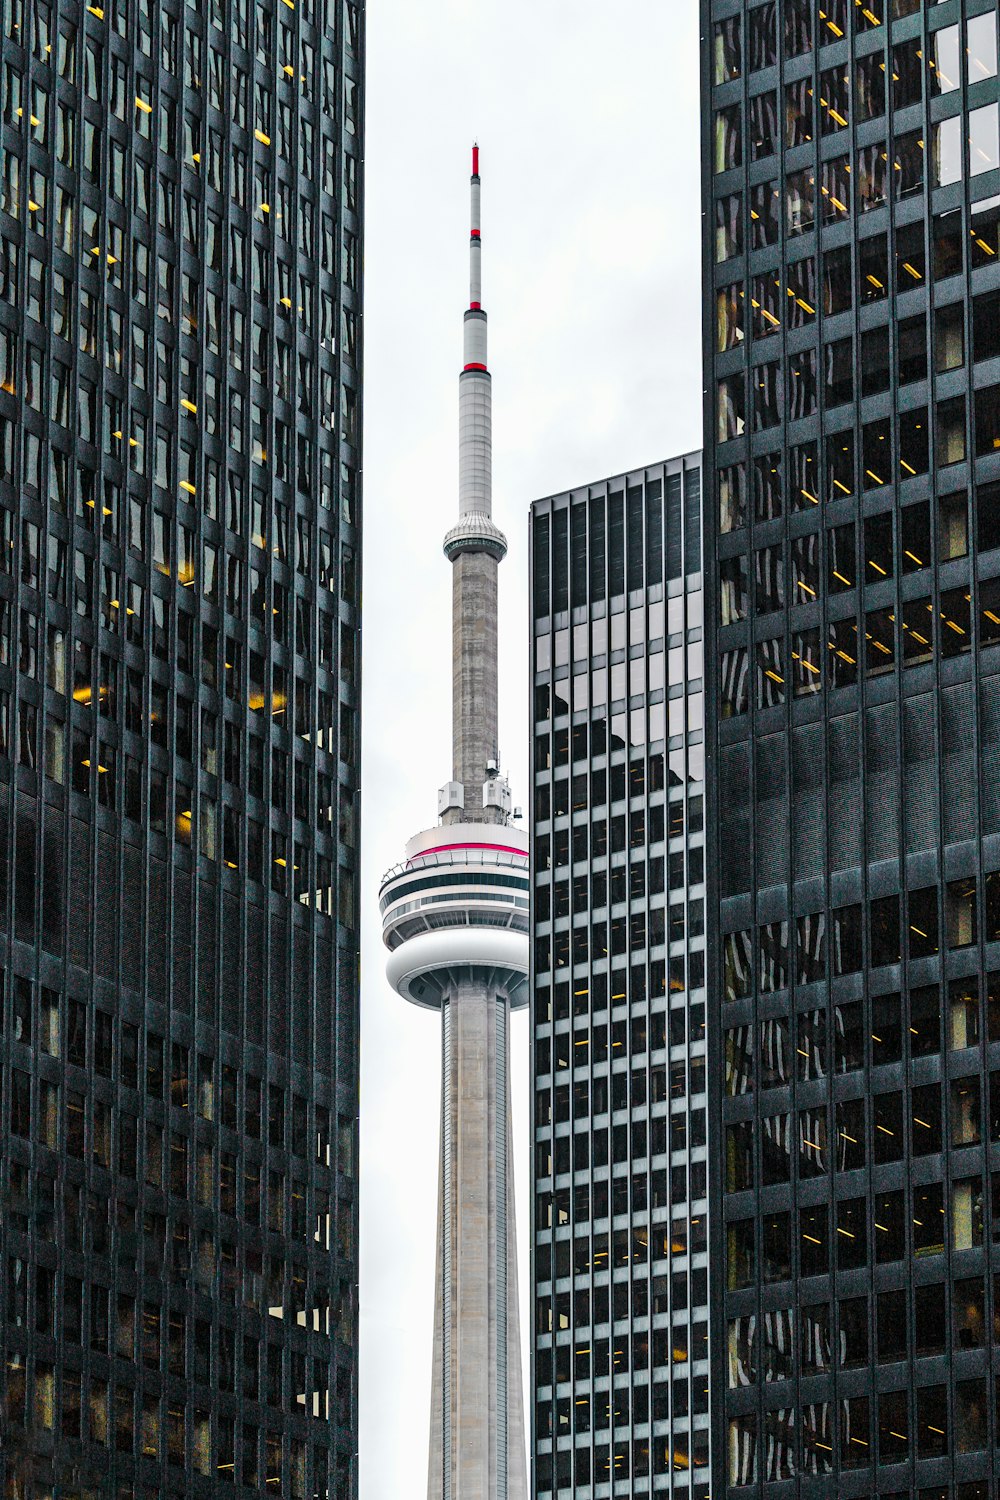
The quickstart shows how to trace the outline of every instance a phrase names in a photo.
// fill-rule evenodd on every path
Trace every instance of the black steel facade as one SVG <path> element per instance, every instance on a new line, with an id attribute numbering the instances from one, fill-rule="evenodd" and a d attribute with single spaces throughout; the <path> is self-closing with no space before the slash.
<path id="1" fill-rule="evenodd" d="M 702 7 L 705 225 L 707 818 L 710 1119 L 718 1123 L 709 1172 L 714 1284 L 713 1425 L 719 1494 L 885 1496 L 978 1500 L 996 1493 L 1000 1420 L 994 1371 L 1000 1327 L 1000 183 L 996 7 L 992 0 L 762 0 L 706 0 Z"/>
<path id="2" fill-rule="evenodd" d="M 532 1493 L 538 1497 L 664 1494 L 707 1500 L 709 1473 L 702 663 L 700 457 L 696 454 L 539 501 L 531 512 L 533 766 L 531 807 L 533 1196 L 532 1229 Z"/>
<path id="3" fill-rule="evenodd" d="M 0 2 L 0 680 L 0 1489 L 7 1500 L 261 1493 L 321 1500 L 355 1493 L 357 1307 L 357 847 L 363 5 L 351 0 L 104 0 Z"/>

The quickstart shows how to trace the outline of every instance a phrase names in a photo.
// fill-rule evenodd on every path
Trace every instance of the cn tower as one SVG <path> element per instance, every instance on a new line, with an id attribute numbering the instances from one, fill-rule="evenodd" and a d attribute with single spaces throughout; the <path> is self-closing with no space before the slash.
<path id="1" fill-rule="evenodd" d="M 491 382 L 487 358 L 487 317 L 482 305 L 479 149 L 473 148 L 471 187 L 470 302 L 464 317 L 464 359 L 459 388 L 459 519 L 443 540 L 452 571 L 453 769 L 438 795 L 439 825 L 410 839 L 403 863 L 386 874 L 379 893 L 389 982 L 401 997 L 440 1014 L 442 1061 L 441 1139 L 428 1500 L 527 1500 L 518 1302 L 510 1102 L 510 1012 L 527 1004 L 529 878 L 527 837 L 511 823 L 511 793 L 500 768 L 497 728 L 497 580 L 507 541 L 492 519 Z"/>

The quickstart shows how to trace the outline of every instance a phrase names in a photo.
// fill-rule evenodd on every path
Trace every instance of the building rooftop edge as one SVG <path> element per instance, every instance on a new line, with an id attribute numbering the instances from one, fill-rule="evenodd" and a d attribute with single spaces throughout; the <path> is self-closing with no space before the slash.
<path id="1" fill-rule="evenodd" d="M 703 460 L 704 450 L 699 447 L 644 465 L 640 465 L 599 478 L 582 482 L 538 497 L 529 502 L 529 513 L 534 513 L 537 507 L 568 498 L 580 492 L 611 485 L 619 480 L 627 483 L 631 478 L 639 478 L 653 470 L 689 466 L 694 467 L 694 460 L 700 466 Z"/>

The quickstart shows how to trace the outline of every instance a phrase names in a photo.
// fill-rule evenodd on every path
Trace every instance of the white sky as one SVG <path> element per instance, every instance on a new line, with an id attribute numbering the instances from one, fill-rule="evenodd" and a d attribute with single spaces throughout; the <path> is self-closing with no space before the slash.
<path id="1" fill-rule="evenodd" d="M 701 442 L 698 84 L 698 21 L 696 0 L 369 0 L 368 13 L 365 417 L 361 1201 L 361 1500 L 425 1500 L 428 1435 L 439 1108 L 439 1022 L 395 997 L 385 982 L 377 898 L 380 876 L 400 858 L 405 839 L 435 821 L 437 787 L 450 777 L 450 579 L 440 542 L 457 515 L 457 407 L 463 312 L 468 296 L 468 179 L 471 141 L 482 146 L 484 305 L 489 314 L 494 398 L 494 514 L 511 544 L 500 574 L 500 749 L 517 804 L 528 806 L 527 511 L 532 499 L 698 448 Z M 528 1261 L 527 1019 L 513 1021 L 514 1119 L 527 1399 Z"/>

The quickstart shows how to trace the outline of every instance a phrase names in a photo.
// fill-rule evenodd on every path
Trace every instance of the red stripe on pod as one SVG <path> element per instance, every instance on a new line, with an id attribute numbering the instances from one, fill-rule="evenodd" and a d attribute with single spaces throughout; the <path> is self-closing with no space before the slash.
<path id="1" fill-rule="evenodd" d="M 467 364 L 463 367 L 464 371 L 475 371 L 488 372 L 488 368 L 486 364 L 473 362 Z"/>
<path id="2" fill-rule="evenodd" d="M 481 310 L 481 302 L 470 302 L 470 310 Z"/>
<path id="3" fill-rule="evenodd" d="M 410 857 L 410 864 L 418 859 L 439 853 L 466 850 L 487 850 L 518 855 L 527 860 L 529 851 L 500 844 L 481 843 L 473 842 L 438 846 L 416 853 Z"/>
<path id="4" fill-rule="evenodd" d="M 481 233 L 479 229 L 471 229 L 471 238 L 479 240 L 481 237 Z"/>

